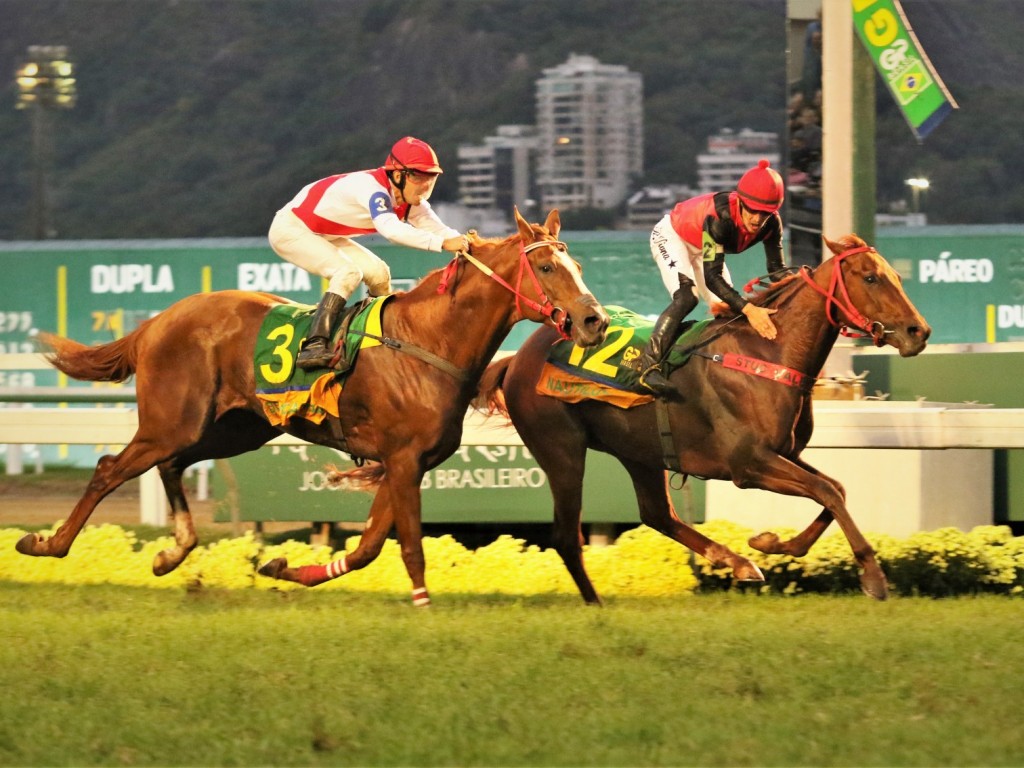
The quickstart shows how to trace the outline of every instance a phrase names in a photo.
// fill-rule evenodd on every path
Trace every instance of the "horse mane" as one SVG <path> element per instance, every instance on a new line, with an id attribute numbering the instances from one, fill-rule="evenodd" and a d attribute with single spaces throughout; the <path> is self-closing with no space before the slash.
<path id="1" fill-rule="evenodd" d="M 790 275 L 771 285 L 764 291 L 748 298 L 750 302 L 760 306 L 765 306 L 777 301 L 786 293 L 788 288 L 799 276 L 799 271 Z M 826 244 L 833 253 L 838 254 L 848 250 L 867 246 L 866 242 L 855 232 L 841 237 L 834 241 L 823 238 Z M 730 319 L 738 315 L 724 302 L 715 302 L 710 309 L 715 318 Z"/>
<path id="2" fill-rule="evenodd" d="M 795 272 L 772 284 L 763 291 L 746 297 L 750 303 L 760 306 L 769 306 L 781 299 L 782 295 L 788 295 L 791 285 L 799 281 L 800 277 L 799 273 Z M 736 312 L 727 304 L 723 301 L 712 303 L 711 312 L 715 318 L 728 319 L 736 317 L 740 314 Z"/>
<path id="3" fill-rule="evenodd" d="M 470 243 L 471 254 L 479 246 L 487 246 L 500 247 L 520 237 L 518 232 L 504 237 L 483 237 L 471 230 L 467 233 Z M 414 287 L 407 291 L 396 291 L 395 295 L 407 294 L 432 281 L 439 282 L 444 271 L 448 268 L 448 263 L 426 273 L 417 283 Z M 453 259 L 455 254 L 450 254 Z M 472 254 L 476 256 L 477 252 Z"/>

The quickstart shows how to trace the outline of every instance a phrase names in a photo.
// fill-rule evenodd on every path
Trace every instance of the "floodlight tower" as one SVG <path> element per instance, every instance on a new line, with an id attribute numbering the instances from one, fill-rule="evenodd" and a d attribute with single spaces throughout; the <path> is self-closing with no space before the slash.
<path id="1" fill-rule="evenodd" d="M 33 176 L 32 181 L 32 231 L 34 239 L 44 239 L 50 236 L 48 179 L 52 158 L 52 138 L 50 112 L 59 109 L 72 109 L 76 99 L 76 80 L 66 46 L 34 45 L 28 48 L 26 58 L 17 70 L 18 98 L 16 108 L 29 110 L 31 115 Z"/>

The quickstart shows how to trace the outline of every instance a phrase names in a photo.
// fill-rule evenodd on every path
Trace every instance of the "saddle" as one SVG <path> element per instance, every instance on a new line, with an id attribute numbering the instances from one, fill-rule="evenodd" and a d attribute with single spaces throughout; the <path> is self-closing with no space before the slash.
<path id="1" fill-rule="evenodd" d="M 338 375 L 347 373 L 355 363 L 355 358 L 359 345 L 355 345 L 350 351 L 348 342 L 350 327 L 357 316 L 375 302 L 373 298 L 367 298 L 358 303 L 344 308 L 337 323 L 337 327 L 332 338 L 333 356 L 328 367 Z"/>
<path id="2" fill-rule="evenodd" d="M 611 305 L 605 307 L 611 319 L 604 343 L 596 347 L 583 349 L 565 341 L 555 343 L 550 349 L 537 388 L 538 393 L 573 402 L 589 399 L 596 399 L 626 408 L 650 402 L 652 398 L 650 391 L 639 383 L 640 373 L 639 358 L 650 337 L 654 322 L 623 307 Z M 687 363 L 692 343 L 711 320 L 685 322 L 681 324 L 680 333 L 665 362 L 666 374 Z"/>
<path id="3" fill-rule="evenodd" d="M 253 360 L 256 393 L 270 422 L 281 427 L 297 416 L 319 424 L 329 416 L 338 417 L 337 402 L 344 382 L 354 366 L 359 350 L 380 344 L 382 310 L 389 296 L 366 299 L 345 310 L 332 337 L 334 353 L 331 367 L 306 372 L 294 365 L 299 349 L 299 343 L 308 333 L 316 307 L 306 305 L 286 304 L 270 309 L 257 334 Z"/>

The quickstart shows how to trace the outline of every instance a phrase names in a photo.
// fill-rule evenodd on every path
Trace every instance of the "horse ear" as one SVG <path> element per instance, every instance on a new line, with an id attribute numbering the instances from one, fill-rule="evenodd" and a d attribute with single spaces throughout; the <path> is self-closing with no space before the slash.
<path id="1" fill-rule="evenodd" d="M 557 237 L 560 230 L 560 219 L 558 209 L 553 209 L 549 214 L 546 220 L 545 225 L 552 237 Z"/>
<path id="2" fill-rule="evenodd" d="M 867 246 L 867 242 L 854 233 L 852 233 L 835 242 L 828 240 L 823 234 L 822 239 L 830 250 L 837 255 L 849 249 Z"/>
<path id="3" fill-rule="evenodd" d="M 517 207 L 514 207 L 514 217 L 524 245 L 534 242 L 535 236 L 531 226 L 520 214 Z"/>
<path id="4" fill-rule="evenodd" d="M 837 255 L 843 252 L 843 248 L 841 244 L 831 241 L 826 237 L 822 234 L 822 238 L 827 247 L 835 254 Z"/>

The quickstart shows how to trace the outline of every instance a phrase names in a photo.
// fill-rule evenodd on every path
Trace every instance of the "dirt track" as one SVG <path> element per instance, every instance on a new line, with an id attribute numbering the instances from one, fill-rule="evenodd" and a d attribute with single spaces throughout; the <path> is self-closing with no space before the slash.
<path id="1" fill-rule="evenodd" d="M 68 478 L 54 473 L 47 478 L 27 475 L 19 477 L 0 475 L 0 527 L 6 527 L 50 525 L 69 516 L 85 487 L 89 474 Z M 90 517 L 88 524 L 102 524 L 135 525 L 140 523 L 140 515 L 138 481 L 130 481 L 101 502 Z M 189 503 L 197 527 L 230 529 L 230 523 L 215 523 L 213 519 L 216 501 L 195 501 L 191 492 Z M 250 526 L 242 523 L 242 531 Z"/>
<path id="2" fill-rule="evenodd" d="M 68 517 L 85 489 L 90 472 L 85 472 L 69 477 L 56 473 L 10 477 L 0 473 L 0 528 L 11 528 L 49 526 Z M 126 483 L 101 502 L 90 516 L 87 525 L 115 524 L 120 525 L 137 525 L 141 523 L 138 480 Z M 185 488 L 195 525 L 203 539 L 203 531 L 217 531 L 231 535 L 239 535 L 256 527 L 254 523 L 239 523 L 235 529 L 230 522 L 214 522 L 217 501 L 213 500 L 197 501 L 194 488 Z M 266 534 L 307 530 L 306 524 L 290 521 L 263 523 L 262 530 Z"/>
<path id="3" fill-rule="evenodd" d="M 47 525 L 68 517 L 77 501 L 77 497 L 66 495 L 4 495 L 0 500 L 0 527 L 15 527 L 21 525 Z M 121 525 L 135 525 L 140 523 L 139 498 L 110 496 L 101 503 L 89 519 L 89 524 L 111 523 Z M 213 523 L 214 502 L 189 502 L 197 526 L 206 528 L 223 526 L 229 528 L 231 524 Z"/>

